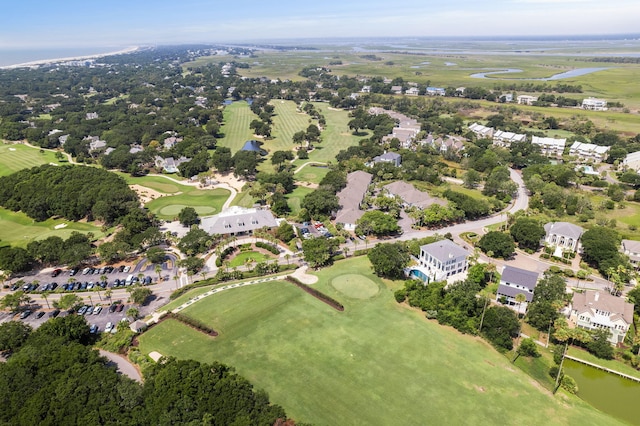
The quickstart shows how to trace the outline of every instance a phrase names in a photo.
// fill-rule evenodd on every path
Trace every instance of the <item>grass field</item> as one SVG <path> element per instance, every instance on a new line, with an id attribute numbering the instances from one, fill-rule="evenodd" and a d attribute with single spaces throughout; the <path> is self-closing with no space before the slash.
<path id="1" fill-rule="evenodd" d="M 329 168 L 325 166 L 320 166 L 312 164 L 308 164 L 302 168 L 299 172 L 294 175 L 297 181 L 314 183 L 319 184 L 320 182 L 328 172 Z"/>
<path id="2" fill-rule="evenodd" d="M 305 196 L 313 191 L 313 189 L 306 187 L 301 186 L 297 186 L 295 190 L 286 196 L 288 203 L 291 209 L 291 212 L 293 215 L 298 214 L 301 208 L 301 203 L 304 197 Z"/>
<path id="3" fill-rule="evenodd" d="M 290 150 L 295 146 L 292 140 L 293 134 L 299 131 L 306 131 L 309 125 L 313 123 L 317 125 L 317 120 L 312 120 L 310 116 L 303 112 L 297 112 L 297 105 L 292 101 L 278 100 L 274 100 L 270 102 L 275 108 L 273 120 L 272 131 L 273 139 L 268 140 L 263 147 L 270 152 L 281 150 Z"/>
<path id="4" fill-rule="evenodd" d="M 13 212 L 0 207 L 0 246 L 8 245 L 24 247 L 30 242 L 36 240 L 41 240 L 52 236 L 56 236 L 66 239 L 74 231 L 85 233 L 91 232 L 98 238 L 103 236 L 101 228 L 90 223 L 78 222 L 72 222 L 62 219 L 51 219 L 41 222 L 36 222 L 21 212 Z M 68 226 L 58 229 L 54 227 L 65 223 Z"/>
<path id="5" fill-rule="evenodd" d="M 147 187 L 164 194 L 173 194 L 187 190 L 192 187 L 176 183 L 168 179 L 158 176 L 152 176 L 132 177 L 130 174 L 118 173 L 124 178 L 128 184 L 135 184 Z"/>
<path id="6" fill-rule="evenodd" d="M 218 214 L 221 210 L 223 205 L 229 196 L 229 191 L 225 189 L 200 190 L 193 187 L 189 187 L 185 186 L 185 191 L 179 194 L 170 196 L 157 198 L 146 204 L 147 207 L 161 219 L 173 220 L 184 207 L 193 207 L 200 216 Z"/>
<path id="7" fill-rule="evenodd" d="M 509 361 L 480 339 L 464 335 L 425 319 L 423 314 L 394 302 L 392 291 L 398 284 L 385 283 L 371 273 L 368 261 L 362 257 L 341 262 L 318 273 L 320 281 L 313 286 L 339 300 L 345 307 L 345 312 L 339 312 L 288 283 L 275 282 L 229 290 L 202 300 L 185 309 L 183 313 L 211 324 L 220 334 L 214 339 L 172 320 L 164 321 L 139 337 L 140 348 L 145 353 L 155 350 L 165 355 L 208 361 L 217 360 L 232 365 L 259 388 L 265 389 L 273 402 L 281 404 L 294 419 L 319 425 L 353 424 L 372 425 L 411 424 L 581 424 L 587 419 L 590 424 L 616 424 L 614 420 L 595 410 L 579 399 L 560 394 L 555 397 L 532 382 L 531 378 L 512 366 Z"/>
<path id="8" fill-rule="evenodd" d="M 255 139 L 253 132 L 249 127 L 251 121 L 258 118 L 250 109 L 248 104 L 244 101 L 235 102 L 225 107 L 223 115 L 224 121 L 220 132 L 224 134 L 223 138 L 218 139 L 218 145 L 230 148 L 233 155 L 243 147 L 244 143 L 248 140 Z"/>
<path id="9" fill-rule="evenodd" d="M 22 169 L 50 163 L 57 164 L 61 163 L 55 156 L 53 152 L 44 150 L 41 154 L 39 149 L 20 144 L 0 144 L 0 176 L 8 175 Z M 63 164 L 66 164 L 66 157 Z"/>

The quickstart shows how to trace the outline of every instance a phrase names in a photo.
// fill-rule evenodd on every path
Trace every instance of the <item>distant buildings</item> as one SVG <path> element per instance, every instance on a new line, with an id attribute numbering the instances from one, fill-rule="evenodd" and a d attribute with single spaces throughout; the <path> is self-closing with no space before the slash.
<path id="1" fill-rule="evenodd" d="M 521 95 L 517 96 L 517 102 L 518 104 L 529 105 L 533 105 L 538 99 L 539 98 L 535 96 L 525 95 Z"/>
<path id="2" fill-rule="evenodd" d="M 550 222 L 544 225 L 545 235 L 544 242 L 545 240 L 546 245 L 553 247 L 556 249 L 554 256 L 561 257 L 563 251 L 575 252 L 578 250 L 579 240 L 584 232 L 582 227 L 566 222 Z"/>
<path id="3" fill-rule="evenodd" d="M 496 130 L 493 135 L 493 143 L 494 145 L 507 148 L 511 146 L 512 143 L 517 142 L 522 142 L 526 141 L 526 134 L 519 134 L 511 132 L 507 132 L 499 130 Z"/>
<path id="4" fill-rule="evenodd" d="M 475 134 L 477 138 L 482 139 L 490 139 L 492 138 L 494 133 L 494 129 L 491 127 L 487 127 L 478 123 L 474 123 L 468 126 L 471 131 Z"/>
<path id="5" fill-rule="evenodd" d="M 412 184 L 402 181 L 397 181 L 386 185 L 382 188 L 391 196 L 397 196 L 401 198 L 405 207 L 417 207 L 422 209 L 434 204 L 438 204 L 443 206 L 447 205 L 447 201 L 430 196 L 428 193 L 417 190 Z"/>
<path id="6" fill-rule="evenodd" d="M 634 304 L 626 302 L 624 298 L 616 297 L 606 292 L 588 290 L 584 292 L 574 292 L 569 317 L 570 322 L 579 328 L 583 328 L 588 330 L 607 329 L 610 333 L 609 342 L 615 345 L 623 342 L 630 325 L 633 321 Z"/>
<path id="7" fill-rule="evenodd" d="M 377 107 L 371 107 L 368 112 L 372 115 L 387 114 L 399 123 L 392 129 L 392 133 L 383 137 L 383 143 L 391 139 L 396 138 L 400 141 L 400 145 L 404 148 L 407 149 L 411 147 L 421 129 L 421 127 L 418 121 L 398 112 L 387 110 Z"/>
<path id="8" fill-rule="evenodd" d="M 583 100 L 582 103 L 582 109 L 596 111 L 607 111 L 607 101 L 603 99 L 599 99 L 591 97 Z"/>
<path id="9" fill-rule="evenodd" d="M 630 262 L 634 267 L 636 269 L 640 268 L 640 241 L 628 240 L 624 239 L 621 244 L 623 253 L 628 256 Z"/>
<path id="10" fill-rule="evenodd" d="M 539 146 L 542 154 L 548 157 L 559 157 L 563 154 L 566 142 L 566 139 L 557 139 L 548 137 L 544 137 L 532 136 L 532 144 Z"/>
<path id="11" fill-rule="evenodd" d="M 632 153 L 631 153 L 626 156 L 622 163 L 622 165 L 624 169 L 637 171 L 640 170 L 640 151 Z"/>
<path id="12" fill-rule="evenodd" d="M 387 152 L 379 156 L 374 157 L 372 160 L 373 164 L 380 163 L 390 163 L 397 167 L 399 167 L 401 163 L 401 155 L 394 152 Z"/>
<path id="13" fill-rule="evenodd" d="M 575 142 L 571 145 L 569 154 L 578 157 L 578 160 L 583 161 L 601 162 L 606 159 L 607 153 L 610 149 L 610 146 L 599 146 L 594 144 Z"/>
<path id="14" fill-rule="evenodd" d="M 426 94 L 430 96 L 444 96 L 446 95 L 446 91 L 444 88 L 434 87 L 427 87 L 426 90 Z"/>

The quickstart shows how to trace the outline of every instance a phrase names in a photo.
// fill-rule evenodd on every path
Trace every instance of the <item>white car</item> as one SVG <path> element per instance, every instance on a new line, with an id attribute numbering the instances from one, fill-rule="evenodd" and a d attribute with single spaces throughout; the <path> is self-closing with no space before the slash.
<path id="1" fill-rule="evenodd" d="M 101 306 L 97 306 L 94 308 L 93 315 L 97 315 L 101 313 L 102 308 Z"/>
<path id="2" fill-rule="evenodd" d="M 113 330 L 113 326 L 112 322 L 108 322 L 105 327 L 105 332 L 107 333 L 111 332 L 112 328 Z"/>
<path id="3" fill-rule="evenodd" d="M 125 267 L 123 271 L 124 273 L 128 273 L 130 271 L 131 267 L 128 265 L 126 266 Z"/>

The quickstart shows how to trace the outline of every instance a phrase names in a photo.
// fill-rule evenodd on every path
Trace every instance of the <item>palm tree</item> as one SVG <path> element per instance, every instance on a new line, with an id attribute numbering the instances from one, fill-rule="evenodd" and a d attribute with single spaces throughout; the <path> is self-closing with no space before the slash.
<path id="1" fill-rule="evenodd" d="M 495 264 L 493 263 L 488 263 L 485 269 L 485 271 L 489 273 L 490 275 L 489 282 L 492 282 L 494 277 L 494 275 L 497 269 Z"/>
<path id="2" fill-rule="evenodd" d="M 286 255 L 285 253 L 285 258 L 287 262 L 288 266 L 289 264 L 289 263 L 291 256 L 288 252 Z"/>
<path id="3" fill-rule="evenodd" d="M 200 271 L 200 274 L 202 277 L 203 282 L 206 278 L 206 272 L 204 269 Z"/>
<path id="4" fill-rule="evenodd" d="M 100 275 L 100 278 L 101 282 L 106 282 L 108 281 L 108 277 L 104 274 Z"/>
<path id="5" fill-rule="evenodd" d="M 174 277 L 173 277 L 176 283 L 176 290 L 178 287 L 178 283 L 179 275 L 175 274 Z"/>
<path id="6" fill-rule="evenodd" d="M 526 301 L 526 297 L 523 293 L 519 293 L 515 296 L 515 300 L 518 304 L 518 315 L 519 317 L 520 313 L 521 304 Z M 525 309 L 525 313 L 526 315 L 526 311 Z"/>
<path id="7" fill-rule="evenodd" d="M 111 298 L 113 290 L 110 288 L 108 288 L 105 292 L 105 297 L 107 297 L 111 302 Z"/>
<path id="8" fill-rule="evenodd" d="M 156 264 L 154 268 L 154 270 L 158 275 L 158 282 L 162 281 L 161 280 L 162 265 Z"/>
<path id="9" fill-rule="evenodd" d="M 345 246 L 343 249 L 343 250 L 345 254 L 345 258 L 348 257 L 349 249 L 349 248 Z"/>
<path id="10" fill-rule="evenodd" d="M 42 298 L 44 299 L 47 305 L 47 308 L 50 309 L 50 306 L 48 302 L 48 296 L 50 293 L 49 291 L 45 291 L 41 293 Z"/>

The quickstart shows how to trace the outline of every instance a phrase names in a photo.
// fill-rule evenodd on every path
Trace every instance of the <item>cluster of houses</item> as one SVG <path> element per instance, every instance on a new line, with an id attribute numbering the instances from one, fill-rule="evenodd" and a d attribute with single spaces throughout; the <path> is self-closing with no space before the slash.
<path id="1" fill-rule="evenodd" d="M 527 141 L 527 135 L 499 130 L 477 123 L 473 123 L 468 126 L 470 131 L 474 133 L 478 138 L 488 139 L 492 139 L 494 145 L 499 147 L 508 148 L 515 142 L 523 142 Z M 569 155 L 574 156 L 579 162 L 592 162 L 596 163 L 603 162 L 606 158 L 610 147 L 597 145 L 588 143 L 574 142 L 569 149 Z M 540 147 L 541 153 L 548 157 L 558 158 L 562 156 L 565 151 L 566 142 L 566 138 L 558 138 L 531 136 L 531 143 Z M 640 152 L 637 161 L 637 167 L 640 167 Z"/>
<path id="2" fill-rule="evenodd" d="M 565 312 L 572 326 L 591 330 L 607 328 L 610 332 L 609 343 L 617 344 L 623 341 L 633 320 L 633 305 L 620 298 L 603 291 L 589 290 L 574 293 L 571 304 Z M 420 254 L 416 265 L 407 268 L 407 274 L 427 282 L 444 280 L 451 282 L 464 279 L 469 266 L 470 253 L 464 248 L 446 239 L 419 247 Z M 536 272 L 506 265 L 502 271 L 496 297 L 496 301 L 522 314 L 526 313 L 528 305 L 532 302 L 540 275 Z M 577 251 L 579 247 L 579 240 L 583 232 L 581 227 L 564 222 L 547 223 L 544 228 L 546 232 L 543 243 L 554 248 L 555 254 L 561 256 L 563 251 Z M 623 250 L 636 266 L 640 261 L 640 242 L 623 240 Z"/>

